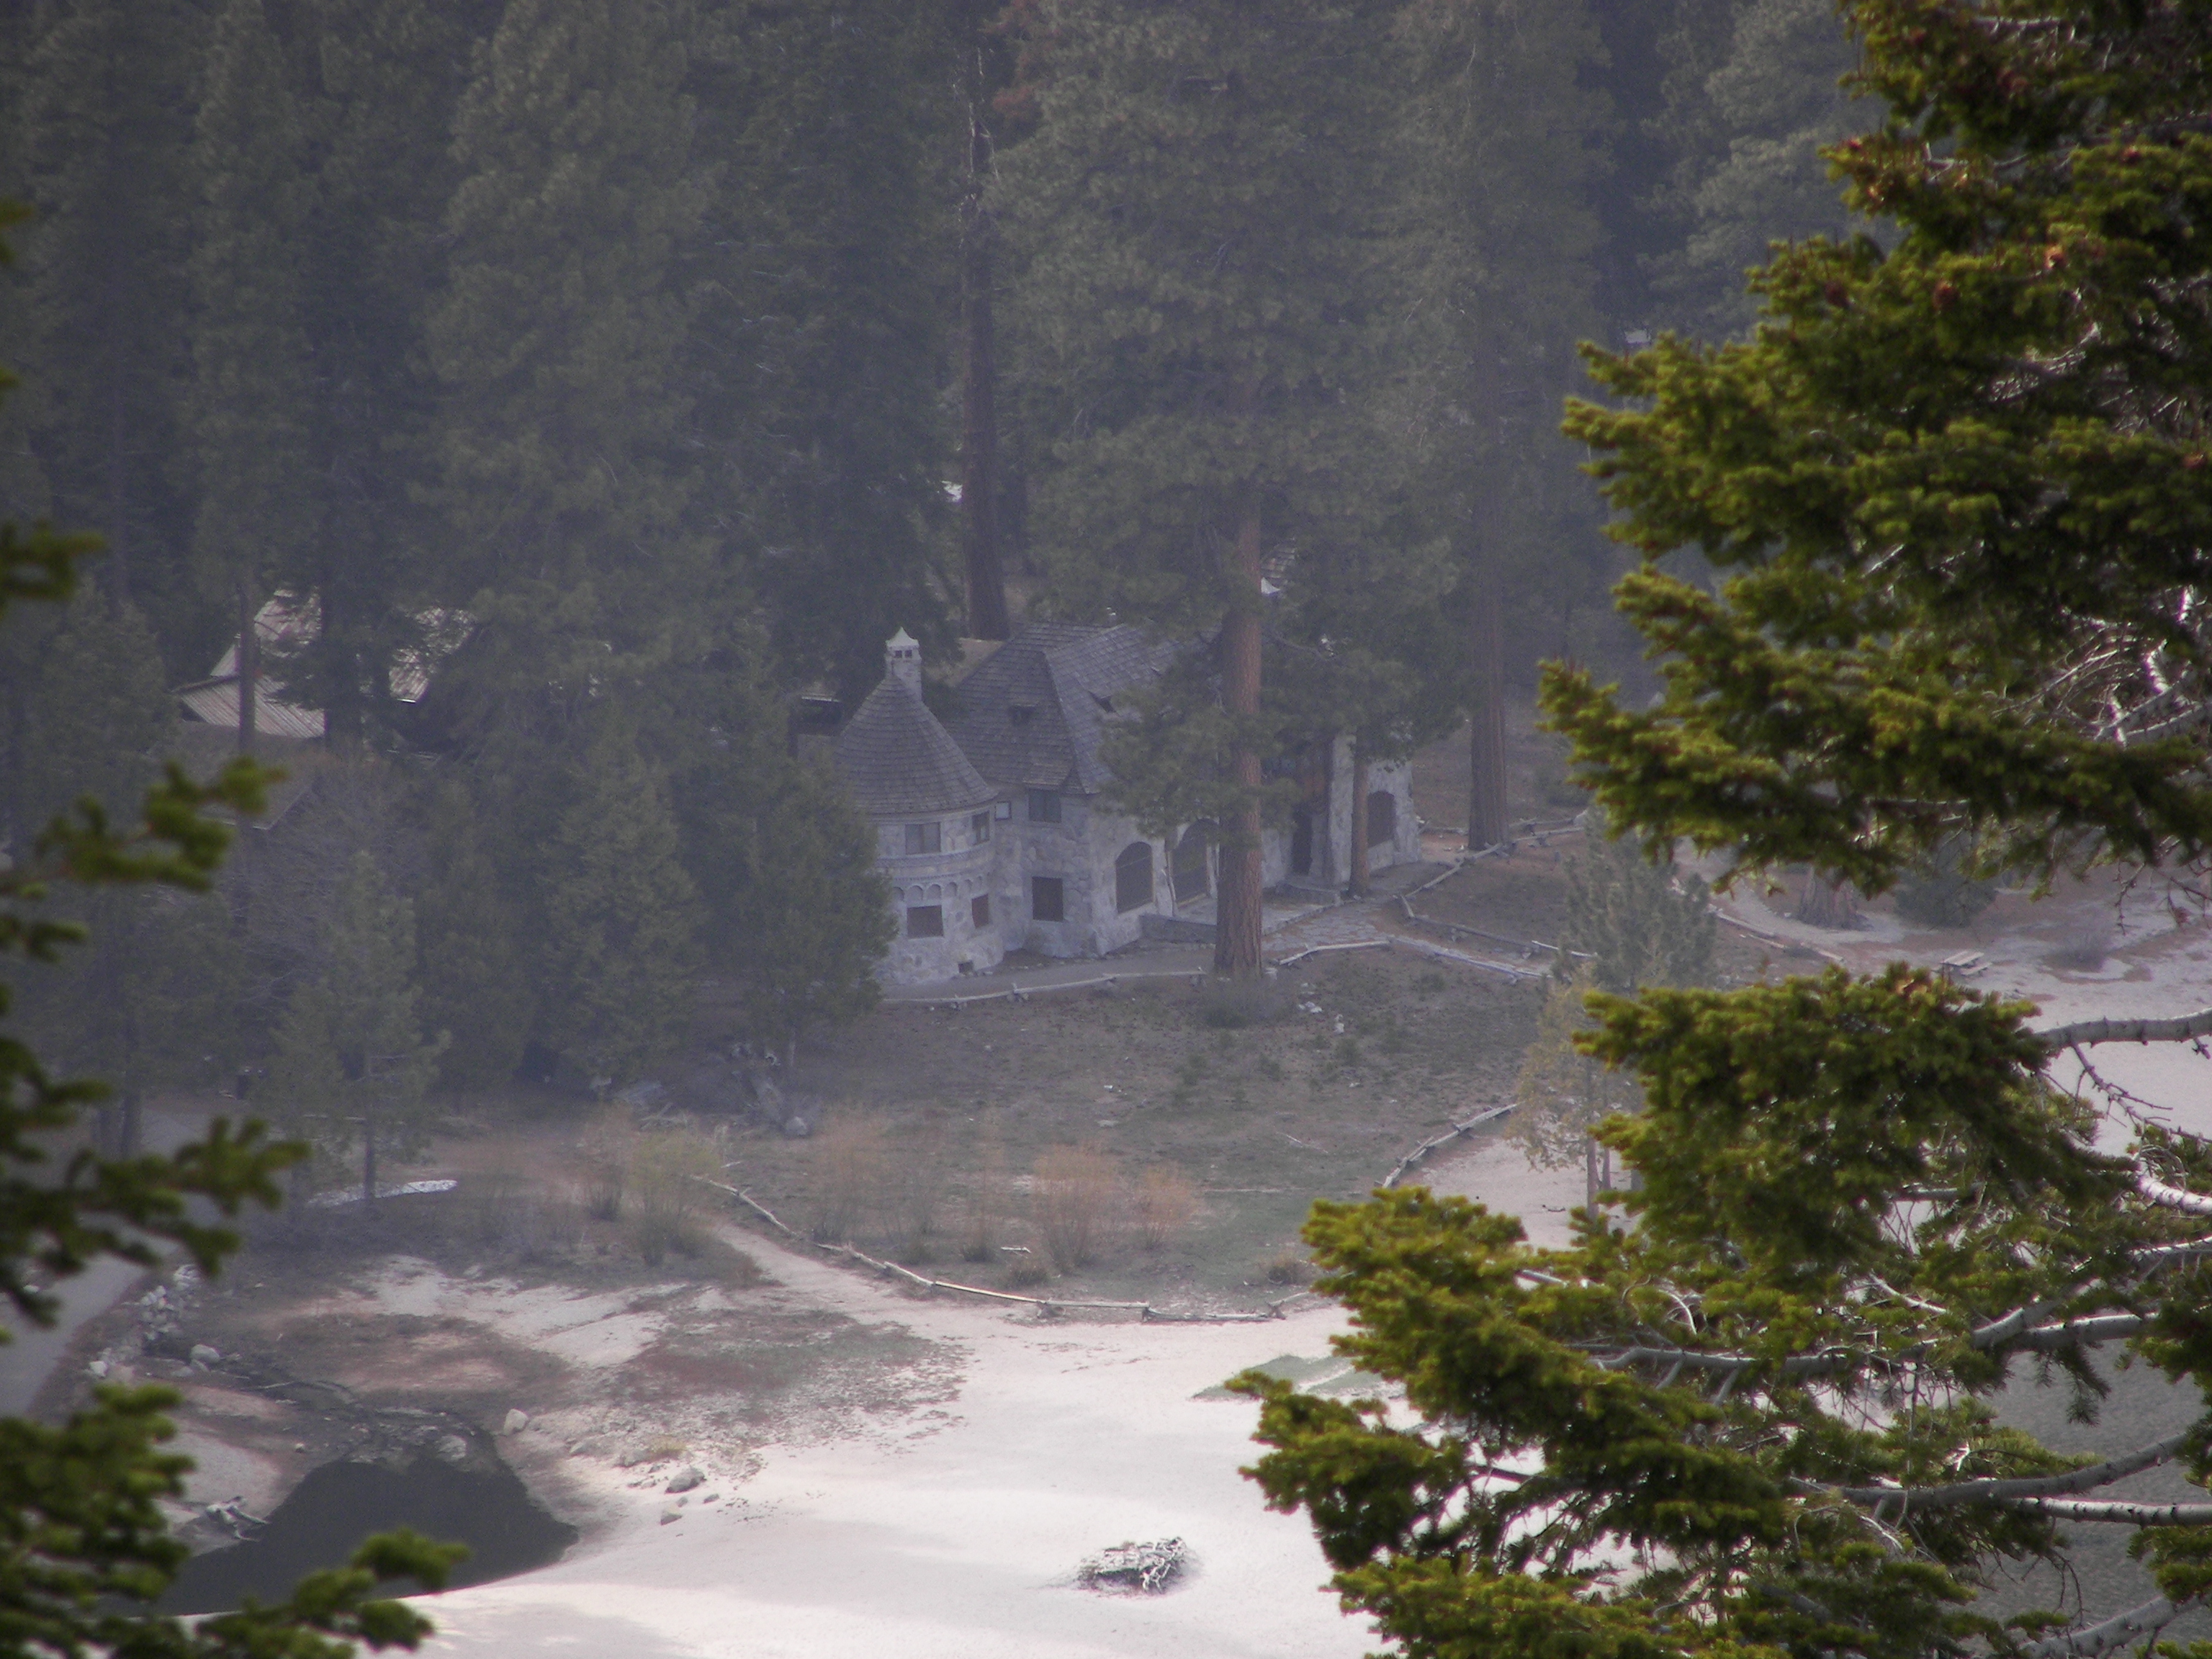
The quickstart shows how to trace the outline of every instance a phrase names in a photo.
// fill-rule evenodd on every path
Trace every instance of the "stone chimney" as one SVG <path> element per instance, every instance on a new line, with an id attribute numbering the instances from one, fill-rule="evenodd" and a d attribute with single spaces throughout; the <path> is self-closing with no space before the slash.
<path id="1" fill-rule="evenodd" d="M 896 679 L 919 697 L 921 690 L 921 668 L 918 643 L 902 628 L 887 642 L 885 653 L 885 670 L 887 678 Z"/>

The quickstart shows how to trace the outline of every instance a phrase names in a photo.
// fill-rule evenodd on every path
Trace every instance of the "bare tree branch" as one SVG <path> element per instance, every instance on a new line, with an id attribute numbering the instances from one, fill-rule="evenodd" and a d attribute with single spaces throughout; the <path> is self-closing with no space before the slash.
<path id="1" fill-rule="evenodd" d="M 2212 1503 L 2151 1504 L 2114 1501 L 2087 1501 L 2055 1498 L 2030 1498 L 2010 1503 L 2005 1506 L 2055 1519 L 2086 1522 L 2108 1522 L 2137 1526 L 2195 1526 L 2212 1523 Z"/>
<path id="2" fill-rule="evenodd" d="M 2199 1216 L 2212 1216 L 2212 1199 L 2160 1182 L 2148 1175 L 2139 1175 L 2136 1182 L 2138 1191 L 2153 1204 Z"/>
<path id="3" fill-rule="evenodd" d="M 2131 1314 L 2111 1314 L 2032 1328 L 2021 1334 L 2013 1345 L 2024 1351 L 2047 1352 L 2067 1347 L 2090 1346 L 2136 1334 L 2151 1324 L 2151 1316 Z"/>
<path id="4" fill-rule="evenodd" d="M 1829 1486 L 1802 1482 L 1806 1488 L 1844 1498 L 1855 1504 L 1897 1507 L 1896 1512 L 1912 1512 L 1975 1502 L 2006 1502 L 2048 1498 L 2092 1490 L 2166 1462 L 2189 1443 L 2190 1433 L 2186 1431 L 2100 1464 L 2053 1475 L 2011 1478 L 1984 1478 L 1942 1486 L 1916 1488 L 1893 1486 Z M 2206 1509 L 2211 1514 L 2212 1506 L 2184 1506 Z"/>
<path id="5" fill-rule="evenodd" d="M 2031 1644 L 2020 1650 L 2023 1659 L 2093 1659 L 2154 1634 L 2197 1602 L 2194 1600 L 2178 1604 L 2160 1596 L 2099 1624 Z"/>
<path id="6" fill-rule="evenodd" d="M 2138 1043 L 2181 1042 L 2212 1036 L 2212 1007 L 2185 1015 L 2165 1019 L 2099 1019 L 2057 1027 L 2034 1034 L 2048 1050 L 2054 1053 L 2070 1047 L 2125 1042 Z"/>

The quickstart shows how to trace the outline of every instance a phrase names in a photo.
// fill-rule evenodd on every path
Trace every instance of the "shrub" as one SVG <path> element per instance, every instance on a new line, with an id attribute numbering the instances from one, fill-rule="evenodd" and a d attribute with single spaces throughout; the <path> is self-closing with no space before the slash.
<path id="1" fill-rule="evenodd" d="M 1170 1165 L 1155 1165 L 1143 1171 L 1130 1200 L 1130 1212 L 1139 1244 L 1148 1251 L 1160 1249 L 1188 1225 L 1197 1208 L 1198 1189 L 1192 1179 Z"/>
<path id="2" fill-rule="evenodd" d="M 579 1148 L 586 1212 L 595 1218 L 605 1221 L 619 1220 L 629 1177 L 632 1151 L 638 1134 L 627 1113 L 611 1108 L 600 1113 L 586 1130 Z"/>
<path id="3" fill-rule="evenodd" d="M 720 1178 L 722 1161 L 710 1140 L 696 1132 L 680 1131 L 639 1136 L 634 1146 L 629 1170 L 632 1237 L 647 1265 L 659 1266 L 672 1248 L 687 1255 L 696 1255 L 704 1244 L 696 1218 L 712 1191 L 702 1180 Z"/>
<path id="4" fill-rule="evenodd" d="M 1036 1224 L 1054 1265 L 1065 1273 L 1090 1264 L 1102 1247 L 1115 1206 L 1117 1183 L 1113 1159 L 1093 1145 L 1050 1149 L 1037 1160 L 1033 1193 Z"/>
<path id="5" fill-rule="evenodd" d="M 519 1171 L 509 1166 L 496 1166 L 463 1178 L 459 1186 L 459 1210 L 464 1228 L 470 1237 L 486 1243 L 496 1243 L 507 1238 L 521 1224 L 527 1195 L 525 1182 Z"/>

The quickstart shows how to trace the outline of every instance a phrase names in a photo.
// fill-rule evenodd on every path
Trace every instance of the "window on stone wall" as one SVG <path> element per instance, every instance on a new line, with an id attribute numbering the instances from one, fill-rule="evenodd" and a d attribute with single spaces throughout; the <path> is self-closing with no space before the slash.
<path id="1" fill-rule="evenodd" d="M 945 933 L 942 905 L 926 905 L 909 907 L 907 911 L 907 937 L 911 938 L 942 938 Z"/>
<path id="2" fill-rule="evenodd" d="M 982 844 L 990 842 L 992 831 L 992 815 L 987 811 L 971 815 L 971 841 L 973 844 Z"/>
<path id="3" fill-rule="evenodd" d="M 1209 848 L 1213 826 L 1206 820 L 1189 826 L 1176 845 L 1172 864 L 1172 883 L 1178 902 L 1204 896 L 1210 891 Z"/>
<path id="4" fill-rule="evenodd" d="M 1038 876 L 1031 878 L 1031 908 L 1033 921 L 1058 922 L 1065 920 L 1064 878 Z"/>
<path id="5" fill-rule="evenodd" d="M 1140 842 L 1130 843 L 1117 856 L 1115 862 L 1115 890 L 1117 912 L 1125 914 L 1152 902 L 1154 884 L 1152 849 L 1148 842 Z"/>
<path id="6" fill-rule="evenodd" d="M 1030 789 L 1028 793 L 1028 817 L 1030 822 L 1058 823 L 1062 819 L 1060 791 L 1047 789 Z"/>
<path id="7" fill-rule="evenodd" d="M 971 901 L 971 922 L 974 928 L 980 931 L 991 926 L 992 920 L 990 898 L 988 895 L 980 895 Z"/>
<path id="8" fill-rule="evenodd" d="M 941 851 L 941 823 L 933 821 L 927 823 L 907 823 L 904 827 L 904 850 L 908 854 L 934 854 Z"/>
<path id="9" fill-rule="evenodd" d="M 1388 791 L 1376 791 L 1370 793 L 1367 800 L 1368 839 L 1370 848 L 1385 846 L 1394 842 L 1396 832 L 1396 799 Z"/>

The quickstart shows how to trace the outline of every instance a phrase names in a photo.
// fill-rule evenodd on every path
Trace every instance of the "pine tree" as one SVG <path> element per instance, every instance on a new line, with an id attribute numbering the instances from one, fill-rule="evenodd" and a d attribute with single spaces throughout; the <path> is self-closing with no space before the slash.
<path id="1" fill-rule="evenodd" d="M 471 1091 L 495 1087 L 513 1077 L 532 1029 L 536 1001 L 522 937 L 525 909 L 508 896 L 505 874 L 492 854 L 480 809 L 463 782 L 454 780 L 440 789 L 431 804 L 430 877 L 417 903 L 420 974 L 426 1020 L 452 1037 L 441 1061 L 440 1079 L 447 1088 Z"/>
<path id="2" fill-rule="evenodd" d="M 2100 1111 L 2059 1078 L 2100 1043 L 2203 1041 L 2212 1013 L 2029 1027 L 2035 1008 L 1899 963 L 1875 975 L 1596 998 L 1589 1056 L 1634 1075 L 1645 1106 L 1598 1131 L 1640 1179 L 1621 1227 L 1587 1224 L 1568 1249 L 1530 1250 L 1515 1219 L 1417 1190 L 1316 1209 L 1306 1235 L 1355 1324 L 1346 1357 L 1407 1389 L 1403 1407 L 1313 1399 L 1258 1376 L 1267 1501 L 1311 1511 L 1340 1593 L 1409 1655 L 1786 1656 L 2100 1655 L 2148 1640 L 2205 1596 L 2209 1504 L 2139 1504 L 2112 1495 L 2122 1476 L 2172 1457 L 2207 1481 L 2204 1420 L 2161 1441 L 2061 1453 L 1996 1417 L 1994 1395 L 2021 1370 L 2065 1371 L 2087 1422 L 2118 1346 L 2197 1395 L 2212 1367 L 2202 1231 L 2212 1207 L 2212 1142 Z M 1897 236 L 1794 244 L 1760 274 L 1764 317 L 1748 341 L 1592 356 L 1615 405 L 1571 411 L 1643 565 L 1617 591 L 1661 662 L 1665 691 L 1649 707 L 1564 665 L 1547 671 L 1545 704 L 1614 824 L 1652 849 L 1729 848 L 1748 878 L 1793 863 L 1878 892 L 1966 833 L 1984 869 L 2039 878 L 2093 861 L 2196 884 L 2212 860 L 2202 594 L 2212 505 L 2197 409 L 2212 371 L 2195 296 L 2205 282 L 2212 20 L 2195 6 L 2011 8 L 1857 0 L 1845 7 L 1887 123 L 1829 150 L 1858 215 L 1891 216 Z M 2130 1528 L 2158 1594 L 2087 1625 L 2060 1608 L 1985 1618 L 1977 1594 L 2024 1564 L 2067 1565 L 2074 1527 Z M 1694 549 L 1720 572 L 1710 585 L 1662 566 Z"/>
<path id="3" fill-rule="evenodd" d="M 1637 1111 L 1643 1102 L 1636 1083 L 1585 1052 L 1589 1034 L 1595 1027 L 1586 1008 L 1594 978 L 1585 967 L 1547 984 L 1536 1031 L 1516 1076 L 1513 1113 L 1504 1131 L 1537 1167 L 1558 1169 L 1581 1163 L 1585 1171 L 1585 1206 L 1595 1211 L 1601 1194 L 1613 1187 L 1612 1151 L 1596 1138 L 1596 1130 L 1613 1115 Z"/>
<path id="4" fill-rule="evenodd" d="M 1740 333 L 1750 321 L 1755 305 L 1744 286 L 1746 273 L 1763 262 L 1772 242 L 1845 234 L 1847 215 L 1820 149 L 1872 124 L 1875 112 L 1853 102 L 1843 83 L 1855 58 L 1831 0 L 1739 0 L 1726 24 L 1724 49 L 1710 68 L 1690 58 L 1673 82 L 1662 131 L 1681 151 L 1664 194 L 1686 233 L 1683 246 L 1659 262 L 1658 284 L 1681 322 L 1705 334 Z"/>
<path id="5" fill-rule="evenodd" d="M 1530 8 L 1480 0 L 1409 10 L 1401 42 L 1407 91 L 1394 135 L 1405 165 L 1393 192 L 1419 367 L 1392 417 L 1418 459 L 1413 488 L 1423 531 L 1440 542 L 1458 576 L 1448 610 L 1463 631 L 1464 694 L 1472 714 L 1468 846 L 1481 848 L 1508 838 L 1506 730 L 1509 636 L 1550 636 L 1568 652 L 1581 645 L 1544 616 L 1598 602 L 1610 569 L 1570 454 L 1549 441 L 1550 411 L 1569 387 L 1576 342 L 1596 330 L 1601 234 L 1589 199 L 1604 170 L 1602 100 L 1585 86 L 1600 45 L 1587 8 L 1579 3 Z"/>
<path id="6" fill-rule="evenodd" d="M 10 98 L 9 147 L 21 167 L 19 188 L 36 207 L 7 324 L 28 381 L 27 395 L 11 401 L 6 423 L 14 509 L 98 528 L 105 542 L 100 578 L 116 598 L 134 603 L 155 622 L 172 680 L 199 676 L 219 651 L 231 606 L 209 605 L 192 575 L 190 467 L 179 465 L 187 443 L 191 287 L 185 271 L 191 228 L 193 112 L 206 26 L 198 7 L 178 0 L 76 0 L 21 22 L 27 48 L 20 98 Z M 22 496 L 21 460 L 36 474 L 35 500 Z"/>
<path id="7" fill-rule="evenodd" d="M 186 1624 L 149 1611 L 189 1553 L 173 1535 L 162 1501 L 182 1498 L 190 1460 L 166 1449 L 173 1389 L 107 1386 L 61 1425 L 0 1417 L 0 1615 L 17 1647 L 54 1652 L 161 1653 L 216 1659 L 282 1651 L 295 1659 L 344 1659 L 354 1645 L 413 1647 L 430 1631 L 428 1621 L 403 1604 L 371 1598 L 396 1578 L 439 1585 L 459 1554 L 404 1534 L 368 1540 L 343 1569 L 312 1575 L 289 1600 Z M 0 1290 L 21 1324 L 51 1327 L 62 1304 L 49 1285 L 108 1255 L 150 1268 L 173 1246 L 211 1274 L 238 1244 L 225 1223 L 246 1203 L 275 1204 L 275 1179 L 298 1149 L 268 1145 L 258 1126 L 214 1122 L 204 1137 L 170 1155 L 117 1159 L 88 1150 L 57 1170 L 52 1149 L 106 1094 L 95 1080 L 58 1079 L 12 1028 L 0 1034 Z M 207 808 L 250 814 L 264 807 L 266 774 L 242 761 L 213 785 L 198 785 L 174 772 L 145 795 L 137 826 L 82 814 L 58 826 L 35 852 L 13 851 L 0 875 L 0 951 L 49 963 L 77 933 L 39 908 L 58 887 L 94 891 L 136 883 L 204 891 L 228 840 Z M 25 602 L 67 600 L 79 563 L 99 550 L 93 538 L 0 524 L 0 614 Z M 21 222 L 21 210 L 0 203 L 0 226 Z M 0 986 L 0 1017 L 9 1013 L 9 988 Z"/>
<path id="8" fill-rule="evenodd" d="M 700 921 L 697 890 L 682 865 L 680 834 L 669 804 L 665 780 L 641 751 L 636 732 L 621 719 L 608 719 L 570 778 L 572 796 L 544 862 L 546 983 L 540 1000 L 540 1031 L 548 1047 L 574 1060 L 595 1079 L 620 1085 L 673 1048 L 690 1029 L 696 998 L 696 939 Z"/>
<path id="9" fill-rule="evenodd" d="M 1233 807 L 1224 824 L 1216 968 L 1241 975 L 1259 971 L 1263 563 L 1271 550 L 1353 532 L 1388 487 L 1393 453 L 1368 442 L 1384 310 L 1373 275 L 1381 228 L 1373 216 L 1382 178 L 1376 139 L 1384 125 L 1387 4 L 1134 6 L 1069 0 L 1046 11 L 1054 55 L 1037 132 L 1001 163 L 1002 215 L 1027 260 L 1020 302 L 1026 381 L 1051 411 L 1054 468 L 1038 501 L 1039 540 L 1059 603 L 1078 614 L 1115 614 L 1182 635 L 1218 629 L 1218 707 L 1206 720 L 1218 728 Z"/>
<path id="10" fill-rule="evenodd" d="M 1587 959 L 1595 988 L 1607 993 L 1631 996 L 1646 987 L 1698 987 L 1712 982 L 1717 927 L 1704 882 L 1693 875 L 1677 875 L 1672 860 L 1655 860 L 1635 841 L 1609 837 L 1602 811 L 1592 811 L 1583 849 L 1566 864 L 1566 915 L 1560 943 L 1566 960 Z"/>
<path id="11" fill-rule="evenodd" d="M 164 680 L 153 634 L 136 608 L 112 604 L 95 591 L 80 593 L 33 653 L 24 654 L 7 688 L 9 730 L 5 808 L 13 844 L 25 849 L 52 818 L 86 797 L 108 801 L 133 799 L 155 781 L 157 758 L 175 729 L 175 705 Z"/>
<path id="12" fill-rule="evenodd" d="M 703 507 L 747 555 L 750 580 L 771 609 L 773 637 L 791 678 L 825 675 L 856 701 L 879 677 L 882 641 L 903 626 L 935 657 L 950 650 L 945 499 L 953 437 L 939 398 L 951 354 L 948 316 L 956 307 L 959 139 L 964 131 L 956 41 L 940 7 L 891 0 L 800 0 L 787 7 L 719 6 L 699 69 L 706 137 L 722 184 L 708 234 L 718 251 L 698 321 L 699 421 L 718 460 Z"/>
<path id="13" fill-rule="evenodd" d="M 425 1098 L 446 1039 L 425 1040 L 418 1014 L 414 914 L 410 902 L 392 890 L 372 854 L 355 855 L 319 942 L 321 959 L 313 975 L 292 991 L 276 1029 L 268 1092 L 288 1122 L 328 1149 L 360 1146 L 362 1200 L 374 1205 L 380 1158 L 407 1156 L 422 1143 Z"/>
<path id="14" fill-rule="evenodd" d="M 313 493 L 308 482 L 309 357 L 303 313 L 301 252 L 313 191 L 295 91 L 261 0 L 223 0 L 211 35 L 190 163 L 199 198 L 198 234 L 190 264 L 194 301 L 192 429 L 198 452 L 195 554 L 204 589 L 232 606 L 240 677 L 240 748 L 252 749 L 259 660 L 252 620 L 271 582 L 295 574 L 313 529 Z"/>
<path id="15" fill-rule="evenodd" d="M 834 782 L 788 752 L 787 714 L 764 672 L 769 651 L 759 629 L 733 617 L 724 649 L 705 662 L 664 677 L 641 720 L 669 773 L 671 805 L 681 833 L 683 866 L 697 887 L 702 957 L 709 972 L 735 986 L 751 1026 L 795 1055 L 820 1027 L 846 1023 L 874 1006 L 878 988 L 873 972 L 890 939 L 890 896 L 877 871 L 874 833 Z"/>
<path id="16" fill-rule="evenodd" d="M 105 1143 L 125 1157 L 137 1152 L 139 1109 L 146 1091 L 191 1076 L 206 1077 L 211 1058 L 232 1051 L 238 1038 L 244 966 L 226 908 L 216 900 L 128 889 L 88 892 L 80 903 L 60 907 L 88 928 L 91 939 L 57 972 L 27 988 L 17 1017 L 45 1049 L 72 1067 L 98 1072 L 115 1085 L 116 1108 L 103 1114 Z M 88 590 L 80 594 L 34 659 L 33 675 L 13 690 L 22 707 L 10 710 L 15 764 L 9 768 L 8 817 L 18 827 L 16 845 L 27 852 L 47 825 L 85 800 L 129 801 L 150 788 L 177 722 L 151 632 L 136 611 Z"/>
<path id="17" fill-rule="evenodd" d="M 1610 1069 L 1587 1052 L 1591 992 L 1631 996 L 1650 987 L 1701 987 L 1712 982 L 1717 927 L 1703 882 L 1647 857 L 1637 842 L 1607 838 L 1602 814 L 1593 810 L 1583 848 L 1566 864 L 1566 915 L 1559 940 L 1560 958 L 1547 994 L 1536 1038 L 1525 1055 L 1516 1083 L 1516 1111 L 1509 1130 L 1538 1163 L 1554 1168 L 1578 1158 L 1586 1164 L 1589 1203 L 1612 1183 L 1612 1153 L 1594 1133 L 1610 1116 L 1638 1109 L 1642 1097 L 1634 1079 Z"/>
<path id="18" fill-rule="evenodd" d="M 726 955 L 750 1024 L 785 1042 L 787 1062 L 795 1067 L 804 1042 L 823 1026 L 845 1024 L 875 1007 L 880 990 L 872 971 L 896 933 L 887 886 L 876 868 L 875 832 L 829 778 L 800 769 L 779 798 L 764 803 L 753 825 L 756 854 L 751 878 L 732 908 Z"/>
<path id="19" fill-rule="evenodd" d="M 459 179 L 450 137 L 474 50 L 498 21 L 496 0 L 422 6 L 407 0 L 314 0 L 295 12 L 295 55 L 312 68 L 301 106 L 316 179 L 301 258 L 303 322 L 315 365 L 308 442 L 314 488 L 313 544 L 297 562 L 297 576 L 319 601 L 319 635 L 281 671 L 292 695 L 324 709 L 334 744 L 357 743 L 404 718 L 390 700 L 390 672 L 396 659 L 422 644 L 418 599 L 437 587 L 435 520 L 417 498 L 433 479 L 437 386 L 426 362 L 426 331 L 444 278 L 441 224 Z"/>
<path id="20" fill-rule="evenodd" d="M 438 583 L 447 600 L 477 606 L 507 635 L 510 684 L 532 696 L 550 681 L 574 687 L 605 670 L 605 650 L 658 652 L 670 635 L 685 635 L 707 548 L 685 521 L 699 458 L 690 450 L 685 348 L 696 301 L 680 261 L 698 229 L 712 179 L 692 164 L 693 103 L 684 94 L 692 9 L 688 0 L 508 0 L 455 118 L 455 151 L 462 174 L 446 217 L 450 277 L 429 328 L 429 356 L 444 386 L 438 497 L 457 556 L 447 560 Z"/>

